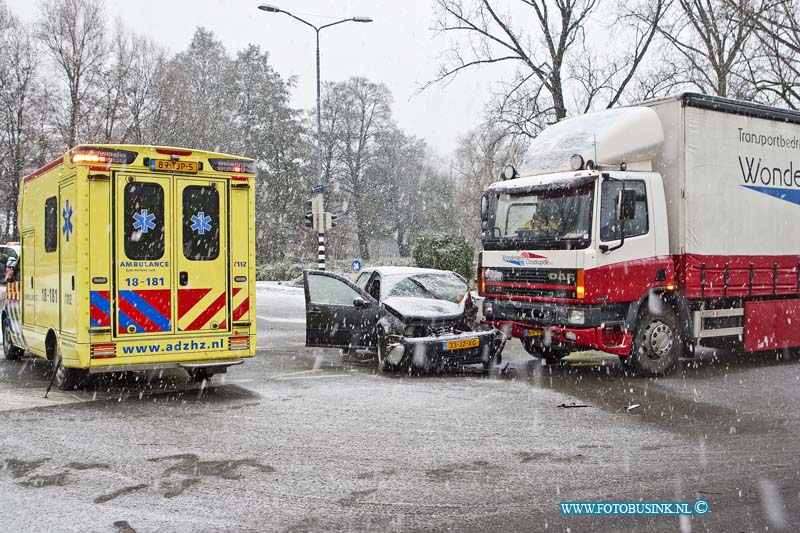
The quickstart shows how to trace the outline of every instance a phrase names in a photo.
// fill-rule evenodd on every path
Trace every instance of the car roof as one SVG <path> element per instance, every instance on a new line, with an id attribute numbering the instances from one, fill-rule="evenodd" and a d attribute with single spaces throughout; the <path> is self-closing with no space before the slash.
<path id="1" fill-rule="evenodd" d="M 369 273 L 376 272 L 383 276 L 408 276 L 420 274 L 451 274 L 451 271 L 445 270 L 434 269 L 414 267 L 388 266 L 377 266 L 373 267 L 363 268 L 362 273 Z"/>

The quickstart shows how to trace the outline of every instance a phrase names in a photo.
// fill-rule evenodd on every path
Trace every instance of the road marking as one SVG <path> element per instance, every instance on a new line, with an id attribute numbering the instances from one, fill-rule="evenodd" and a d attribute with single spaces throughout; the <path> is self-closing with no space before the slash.
<path id="1" fill-rule="evenodd" d="M 269 322 L 286 323 L 290 323 L 305 324 L 307 320 L 296 318 L 283 318 L 271 317 L 257 316 L 257 320 L 258 319 Z"/>
<path id="2" fill-rule="evenodd" d="M 292 373 L 280 374 L 276 376 L 273 376 L 273 378 L 281 378 L 290 376 L 294 376 L 306 374 L 311 373 L 317 373 L 321 371 L 313 368 L 312 370 L 293 372 Z"/>
<path id="3" fill-rule="evenodd" d="M 324 374 L 320 375 L 300 376 L 296 376 L 281 378 L 272 378 L 275 379 L 291 380 L 302 379 L 317 379 L 334 378 L 349 377 L 349 374 Z"/>
<path id="4" fill-rule="evenodd" d="M 0 412 L 7 411 L 19 410 L 57 405 L 71 404 L 92 401 L 92 396 L 81 397 L 71 392 L 51 390 L 47 398 L 43 398 L 45 390 L 44 388 L 30 388 L 32 389 L 0 390 Z"/>

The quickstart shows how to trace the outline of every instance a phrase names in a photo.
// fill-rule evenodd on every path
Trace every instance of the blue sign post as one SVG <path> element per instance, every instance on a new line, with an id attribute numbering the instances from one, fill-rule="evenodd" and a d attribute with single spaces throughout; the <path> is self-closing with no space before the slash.
<path id="1" fill-rule="evenodd" d="M 351 264 L 351 267 L 354 273 L 358 273 L 361 271 L 362 267 L 361 261 L 358 259 L 354 259 Z"/>

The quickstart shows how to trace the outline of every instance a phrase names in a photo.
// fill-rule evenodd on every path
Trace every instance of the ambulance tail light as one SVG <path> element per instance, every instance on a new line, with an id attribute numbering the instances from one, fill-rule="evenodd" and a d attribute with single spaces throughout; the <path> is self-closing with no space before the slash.
<path id="1" fill-rule="evenodd" d="M 243 336 L 233 336 L 229 337 L 229 350 L 245 350 L 249 349 L 249 336 L 245 335 Z"/>
<path id="2" fill-rule="evenodd" d="M 255 174 L 255 161 L 218 158 L 209 158 L 209 163 L 215 171 L 227 172 L 239 174 Z"/>
<path id="3" fill-rule="evenodd" d="M 70 154 L 70 158 L 73 163 L 95 163 L 118 164 L 131 164 L 139 154 L 132 151 L 115 149 L 88 147 L 81 146 L 72 150 Z"/>
<path id="4" fill-rule="evenodd" d="M 576 276 L 576 299 L 585 299 L 585 275 L 583 269 L 578 269 Z"/>
<path id="5" fill-rule="evenodd" d="M 98 343 L 91 345 L 91 359 L 101 359 L 112 358 L 116 357 L 116 345 L 113 343 Z"/>

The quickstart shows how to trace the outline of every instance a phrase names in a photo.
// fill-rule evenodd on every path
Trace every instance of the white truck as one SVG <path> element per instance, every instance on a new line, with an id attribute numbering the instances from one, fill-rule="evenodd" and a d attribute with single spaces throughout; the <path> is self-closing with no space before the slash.
<path id="1" fill-rule="evenodd" d="M 696 345 L 733 345 L 752 352 L 800 347 L 800 240 L 795 232 L 800 221 L 800 112 L 688 92 L 677 96 L 570 118 L 547 128 L 533 141 L 524 171 L 506 168 L 503 179 L 487 188 L 481 204 L 483 250 L 478 275 L 486 322 L 519 338 L 530 354 L 553 361 L 580 349 L 597 349 L 616 355 L 640 375 L 660 375 L 672 370 L 681 354 L 692 354 Z"/>

